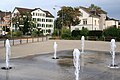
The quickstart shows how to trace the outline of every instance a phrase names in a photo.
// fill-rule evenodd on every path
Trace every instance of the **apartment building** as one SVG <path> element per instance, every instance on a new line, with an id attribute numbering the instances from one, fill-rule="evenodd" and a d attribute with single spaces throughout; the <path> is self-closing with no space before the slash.
<path id="1" fill-rule="evenodd" d="M 119 26 L 119 20 L 117 20 L 113 18 L 106 17 L 106 22 L 105 20 L 106 24 L 105 22 L 107 28 L 110 27 L 112 26 L 110 25 L 114 26 L 118 28 Z"/>
<path id="2" fill-rule="evenodd" d="M 11 28 L 10 27 L 11 19 L 11 12 L 8 12 L 0 11 L 0 35 L 5 35 L 7 33 L 7 29 Z"/>
<path id="3" fill-rule="evenodd" d="M 12 13 L 12 17 L 14 17 L 14 16 L 19 14 L 19 15 L 24 12 L 29 13 L 31 14 L 32 18 L 33 21 L 37 28 L 37 29 L 42 30 L 43 30 L 43 34 L 45 35 L 48 34 L 52 34 L 54 30 L 54 16 L 48 11 L 43 10 L 39 8 L 32 9 L 24 8 L 15 7 L 15 8 Z M 15 25 L 13 25 L 12 29 L 15 29 Z M 24 26 L 23 24 L 22 26 Z"/>
<path id="4" fill-rule="evenodd" d="M 116 25 L 118 28 L 118 22 L 120 21 L 113 19 L 109 19 L 111 18 L 107 19 L 107 12 L 101 9 L 97 10 L 92 9 L 94 10 L 84 7 L 80 6 L 82 7 L 79 7 L 80 14 L 79 19 L 80 19 L 80 23 L 79 24 L 75 26 L 71 26 L 71 31 L 74 30 L 78 29 L 81 30 L 83 28 L 87 28 L 89 30 L 103 30 L 111 26 L 112 26 Z"/>

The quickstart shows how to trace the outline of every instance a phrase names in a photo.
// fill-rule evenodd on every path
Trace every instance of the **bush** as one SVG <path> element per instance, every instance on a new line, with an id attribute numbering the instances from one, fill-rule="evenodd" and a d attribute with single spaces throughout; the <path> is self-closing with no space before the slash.
<path id="1" fill-rule="evenodd" d="M 102 36 L 103 31 L 97 30 L 92 30 L 91 32 L 90 30 L 88 36 L 95 36 L 99 38 Z"/>
<path id="2" fill-rule="evenodd" d="M 80 30 L 80 35 L 83 36 L 87 37 L 85 36 L 87 36 L 89 31 L 88 30 L 87 28 L 82 28 L 81 32 Z"/>
<path id="3" fill-rule="evenodd" d="M 34 32 L 33 30 L 31 36 L 33 37 L 37 37 L 38 35 L 38 31 L 34 30 Z"/>
<path id="4" fill-rule="evenodd" d="M 13 36 L 17 37 L 21 37 L 22 36 L 22 32 L 20 31 L 15 31 L 14 33 L 13 31 Z"/>
<path id="5" fill-rule="evenodd" d="M 120 29 L 116 30 L 118 31 L 118 35 L 117 38 L 120 38 Z"/>
<path id="6" fill-rule="evenodd" d="M 72 39 L 75 39 L 80 40 L 81 36 L 85 36 L 85 38 L 88 34 L 88 29 L 86 28 L 81 29 L 83 30 L 73 30 L 72 33 Z"/>
<path id="7" fill-rule="evenodd" d="M 58 35 L 58 30 L 56 28 L 52 34 L 52 36 L 58 36 L 59 34 Z"/>
<path id="8" fill-rule="evenodd" d="M 8 39 L 12 38 L 11 37 L 11 32 L 10 31 L 4 36 Z"/>
<path id="9" fill-rule="evenodd" d="M 80 30 L 73 30 L 72 33 L 72 37 L 76 37 L 80 36 Z"/>
<path id="10" fill-rule="evenodd" d="M 68 29 L 64 29 L 63 27 L 61 37 L 63 39 L 71 39 L 71 31 Z"/>
<path id="11" fill-rule="evenodd" d="M 43 36 L 43 30 L 41 31 L 37 31 L 37 36 Z"/>
<path id="12" fill-rule="evenodd" d="M 110 27 L 106 29 L 105 29 L 103 33 L 104 36 L 107 37 L 115 37 L 113 38 L 118 37 L 120 36 L 119 29 L 118 29 L 115 27 Z"/>

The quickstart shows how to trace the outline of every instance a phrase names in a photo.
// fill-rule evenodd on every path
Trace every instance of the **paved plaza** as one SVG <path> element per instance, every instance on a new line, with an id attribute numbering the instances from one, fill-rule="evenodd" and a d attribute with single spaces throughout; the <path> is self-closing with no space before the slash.
<path id="1" fill-rule="evenodd" d="M 74 73 L 75 69 L 73 65 L 72 53 L 74 48 L 78 48 L 81 52 L 81 44 L 80 40 L 50 40 L 48 41 L 40 42 L 25 44 L 20 45 L 12 46 L 12 58 L 10 61 L 10 65 L 11 65 L 13 69 L 9 70 L 4 70 L 0 69 L 0 80 L 75 80 L 75 75 Z M 119 73 L 120 75 L 120 69 L 112 69 L 108 68 L 108 65 L 111 64 L 111 56 L 109 52 L 110 48 L 110 46 L 109 42 L 97 41 L 85 41 L 85 54 L 82 54 L 80 58 L 81 62 L 80 64 L 81 66 L 80 74 L 79 75 L 80 79 L 79 80 L 119 80 L 120 78 Z M 5 62 L 4 58 L 5 52 L 5 48 L 0 48 L 0 67 L 1 67 L 5 66 Z M 56 41 L 58 45 L 58 50 L 57 54 L 59 58 L 60 59 L 54 60 L 56 59 L 52 59 L 53 55 L 53 45 L 54 41 Z M 115 62 L 120 66 L 120 43 L 118 42 L 116 42 L 117 47 L 116 50 L 116 58 Z"/>
<path id="2" fill-rule="evenodd" d="M 53 52 L 53 43 L 56 41 L 58 45 L 58 49 L 57 49 L 58 51 L 67 50 L 73 50 L 75 48 L 81 49 L 81 41 L 79 40 L 50 40 L 42 42 L 31 43 L 19 45 L 13 46 L 11 47 L 12 51 L 11 56 L 13 58 L 21 57 L 31 55 L 40 54 L 44 54 Z M 89 50 L 100 51 L 108 51 L 109 53 L 110 47 L 110 42 L 98 41 L 85 41 L 85 50 Z M 5 52 L 5 48 L 0 48 L 0 58 L 4 58 Z M 117 48 L 116 47 L 116 52 L 120 52 L 120 42 L 116 42 Z"/>

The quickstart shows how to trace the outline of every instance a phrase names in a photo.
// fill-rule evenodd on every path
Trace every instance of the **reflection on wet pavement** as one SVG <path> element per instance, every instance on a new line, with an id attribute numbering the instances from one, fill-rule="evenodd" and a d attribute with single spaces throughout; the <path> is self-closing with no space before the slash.
<path id="1" fill-rule="evenodd" d="M 59 59 L 55 60 L 56 59 L 52 59 L 53 53 L 51 53 L 43 55 L 38 55 L 30 56 L 22 58 L 12 59 L 11 62 L 11 66 L 13 66 L 13 69 L 7 71 L 5 70 L 0 69 L 0 80 L 75 80 L 74 69 L 75 71 L 73 64 L 73 60 L 72 51 L 61 51 L 57 53 L 59 54 L 58 55 Z M 86 51 L 85 53 L 81 54 L 80 60 L 81 60 L 80 80 L 115 80 L 119 80 L 120 78 L 119 73 L 120 75 L 120 69 L 112 69 L 108 68 L 108 66 L 111 62 L 111 56 L 109 52 Z M 120 53 L 116 53 L 116 58 L 115 60 L 116 64 L 120 65 Z M 1 62 L 0 60 L 0 67 L 3 67 L 5 64 L 3 59 Z"/>

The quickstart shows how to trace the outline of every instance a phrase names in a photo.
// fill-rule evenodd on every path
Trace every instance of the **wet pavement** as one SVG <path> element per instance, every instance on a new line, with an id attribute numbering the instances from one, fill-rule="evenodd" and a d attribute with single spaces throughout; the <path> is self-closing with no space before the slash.
<path id="1" fill-rule="evenodd" d="M 75 70 L 74 66 L 73 65 L 72 54 L 72 50 L 68 50 L 64 51 L 60 51 L 57 53 L 59 58 L 60 59 L 52 59 L 53 55 L 53 53 L 45 54 L 36 55 L 24 57 L 22 58 L 15 58 L 10 60 L 10 63 L 13 68 L 14 69 L 8 70 L 4 70 L 0 69 L 0 80 L 75 80 L 74 70 Z M 109 52 L 93 51 L 84 51 L 86 52 L 82 54 L 80 58 L 81 62 L 80 60 L 81 67 L 80 74 L 80 79 L 78 80 L 119 80 L 120 78 L 120 68 L 118 69 L 112 69 L 108 68 L 108 67 L 111 62 L 111 56 Z M 120 67 L 120 53 L 116 53 L 116 57 L 115 61 Z M 0 67 L 3 67 L 5 64 L 5 60 L 0 60 Z"/>

